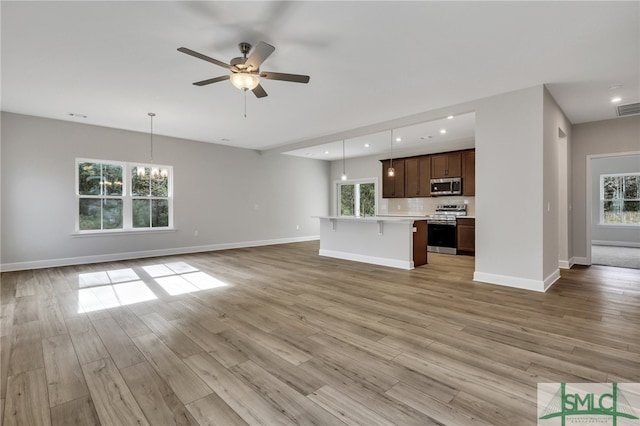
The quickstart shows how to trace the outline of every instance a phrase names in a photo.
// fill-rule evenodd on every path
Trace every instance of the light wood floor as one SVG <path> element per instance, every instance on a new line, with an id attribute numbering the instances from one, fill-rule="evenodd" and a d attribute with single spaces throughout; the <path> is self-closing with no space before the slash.
<path id="1" fill-rule="evenodd" d="M 430 265 L 407 271 L 319 257 L 317 241 L 276 246 L 1 274 L 1 423 L 5 425 L 206 425 L 281 424 L 354 425 L 536 425 L 536 383 L 541 382 L 640 382 L 640 271 L 601 267 L 573 267 L 546 295 L 471 282 L 474 258 L 429 254 Z"/>

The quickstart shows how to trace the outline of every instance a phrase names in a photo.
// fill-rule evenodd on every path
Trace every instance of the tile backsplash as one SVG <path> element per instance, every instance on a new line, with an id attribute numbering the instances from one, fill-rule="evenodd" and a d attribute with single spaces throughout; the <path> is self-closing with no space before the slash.
<path id="1" fill-rule="evenodd" d="M 454 196 L 446 197 L 431 197 L 409 198 L 387 198 L 379 200 L 378 214 L 383 215 L 418 215 L 420 216 L 434 213 L 437 205 L 442 204 L 467 204 L 467 215 L 475 216 L 475 197 L 468 197 Z"/>

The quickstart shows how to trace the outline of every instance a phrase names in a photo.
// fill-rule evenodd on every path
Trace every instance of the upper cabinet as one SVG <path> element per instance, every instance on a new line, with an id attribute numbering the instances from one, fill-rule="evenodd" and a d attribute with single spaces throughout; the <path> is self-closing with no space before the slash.
<path id="1" fill-rule="evenodd" d="M 430 179 L 453 177 L 462 177 L 462 196 L 475 196 L 475 149 L 467 150 L 404 158 L 393 159 L 393 166 L 395 170 L 395 176 L 389 178 L 388 171 L 392 160 L 382 160 L 382 186 L 383 198 L 397 198 L 430 197 L 431 185 Z"/>
<path id="2" fill-rule="evenodd" d="M 422 157 L 405 158 L 405 197 L 430 197 L 431 156 L 422 156 Z"/>
<path id="3" fill-rule="evenodd" d="M 462 152 L 462 196 L 475 196 L 475 150 L 470 150 Z"/>
<path id="4" fill-rule="evenodd" d="M 431 178 L 461 177 L 461 152 L 451 152 L 431 156 Z"/>
<path id="5" fill-rule="evenodd" d="M 391 161 L 387 160 L 382 161 L 382 172 L 383 194 L 383 198 L 405 198 L 405 159 L 393 159 L 393 167 L 395 171 L 394 176 L 389 176 L 388 171 Z"/>

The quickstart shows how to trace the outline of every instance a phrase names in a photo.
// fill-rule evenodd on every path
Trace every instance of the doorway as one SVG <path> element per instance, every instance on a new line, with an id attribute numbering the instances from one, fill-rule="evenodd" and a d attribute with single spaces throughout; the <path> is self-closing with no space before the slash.
<path id="1" fill-rule="evenodd" d="M 587 163 L 587 259 L 589 264 L 628 268 L 640 269 L 640 153 L 625 153 L 589 156 Z"/>

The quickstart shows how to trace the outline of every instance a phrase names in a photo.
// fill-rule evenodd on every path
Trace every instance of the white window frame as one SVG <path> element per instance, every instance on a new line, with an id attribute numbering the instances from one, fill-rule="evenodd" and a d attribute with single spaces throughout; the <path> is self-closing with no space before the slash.
<path id="1" fill-rule="evenodd" d="M 351 217 L 360 217 L 360 190 L 359 185 L 364 184 L 374 184 L 374 196 L 375 204 L 374 208 L 376 216 L 378 213 L 378 200 L 379 196 L 378 191 L 378 179 L 375 177 L 371 178 L 350 179 L 335 181 L 336 195 L 336 216 Z M 341 210 L 341 185 L 355 185 L 355 192 L 354 196 L 355 200 L 354 212 L 355 216 L 347 215 L 342 215 Z"/>
<path id="2" fill-rule="evenodd" d="M 604 179 L 608 177 L 633 176 L 637 176 L 640 180 L 640 173 L 634 172 L 628 173 L 617 173 L 601 174 L 599 181 L 599 221 L 598 226 L 605 227 L 640 227 L 640 224 L 618 223 L 606 223 L 604 220 L 604 202 L 609 200 L 604 200 Z M 640 190 L 637 198 L 633 199 L 629 199 L 623 198 L 616 200 L 627 201 L 640 201 Z"/>
<path id="3" fill-rule="evenodd" d="M 108 234 L 170 231 L 174 231 L 173 196 L 173 166 L 156 164 L 141 163 L 85 158 L 75 158 L 75 187 L 74 191 L 76 200 L 75 205 L 75 227 L 74 234 L 80 235 L 91 234 Z M 121 166 L 123 171 L 122 176 L 122 196 L 88 196 L 79 194 L 79 163 L 94 163 Z M 122 199 L 123 203 L 123 217 L 122 228 L 114 229 L 101 229 L 81 230 L 79 222 L 80 212 L 80 198 L 90 198 L 103 199 L 107 198 L 118 199 Z M 133 169 L 138 167 L 147 167 L 161 169 L 166 169 L 168 172 L 168 197 L 141 197 L 132 195 L 132 186 L 131 181 Z M 133 227 L 133 199 L 164 199 L 168 200 L 169 221 L 168 226 L 158 227 Z"/>

